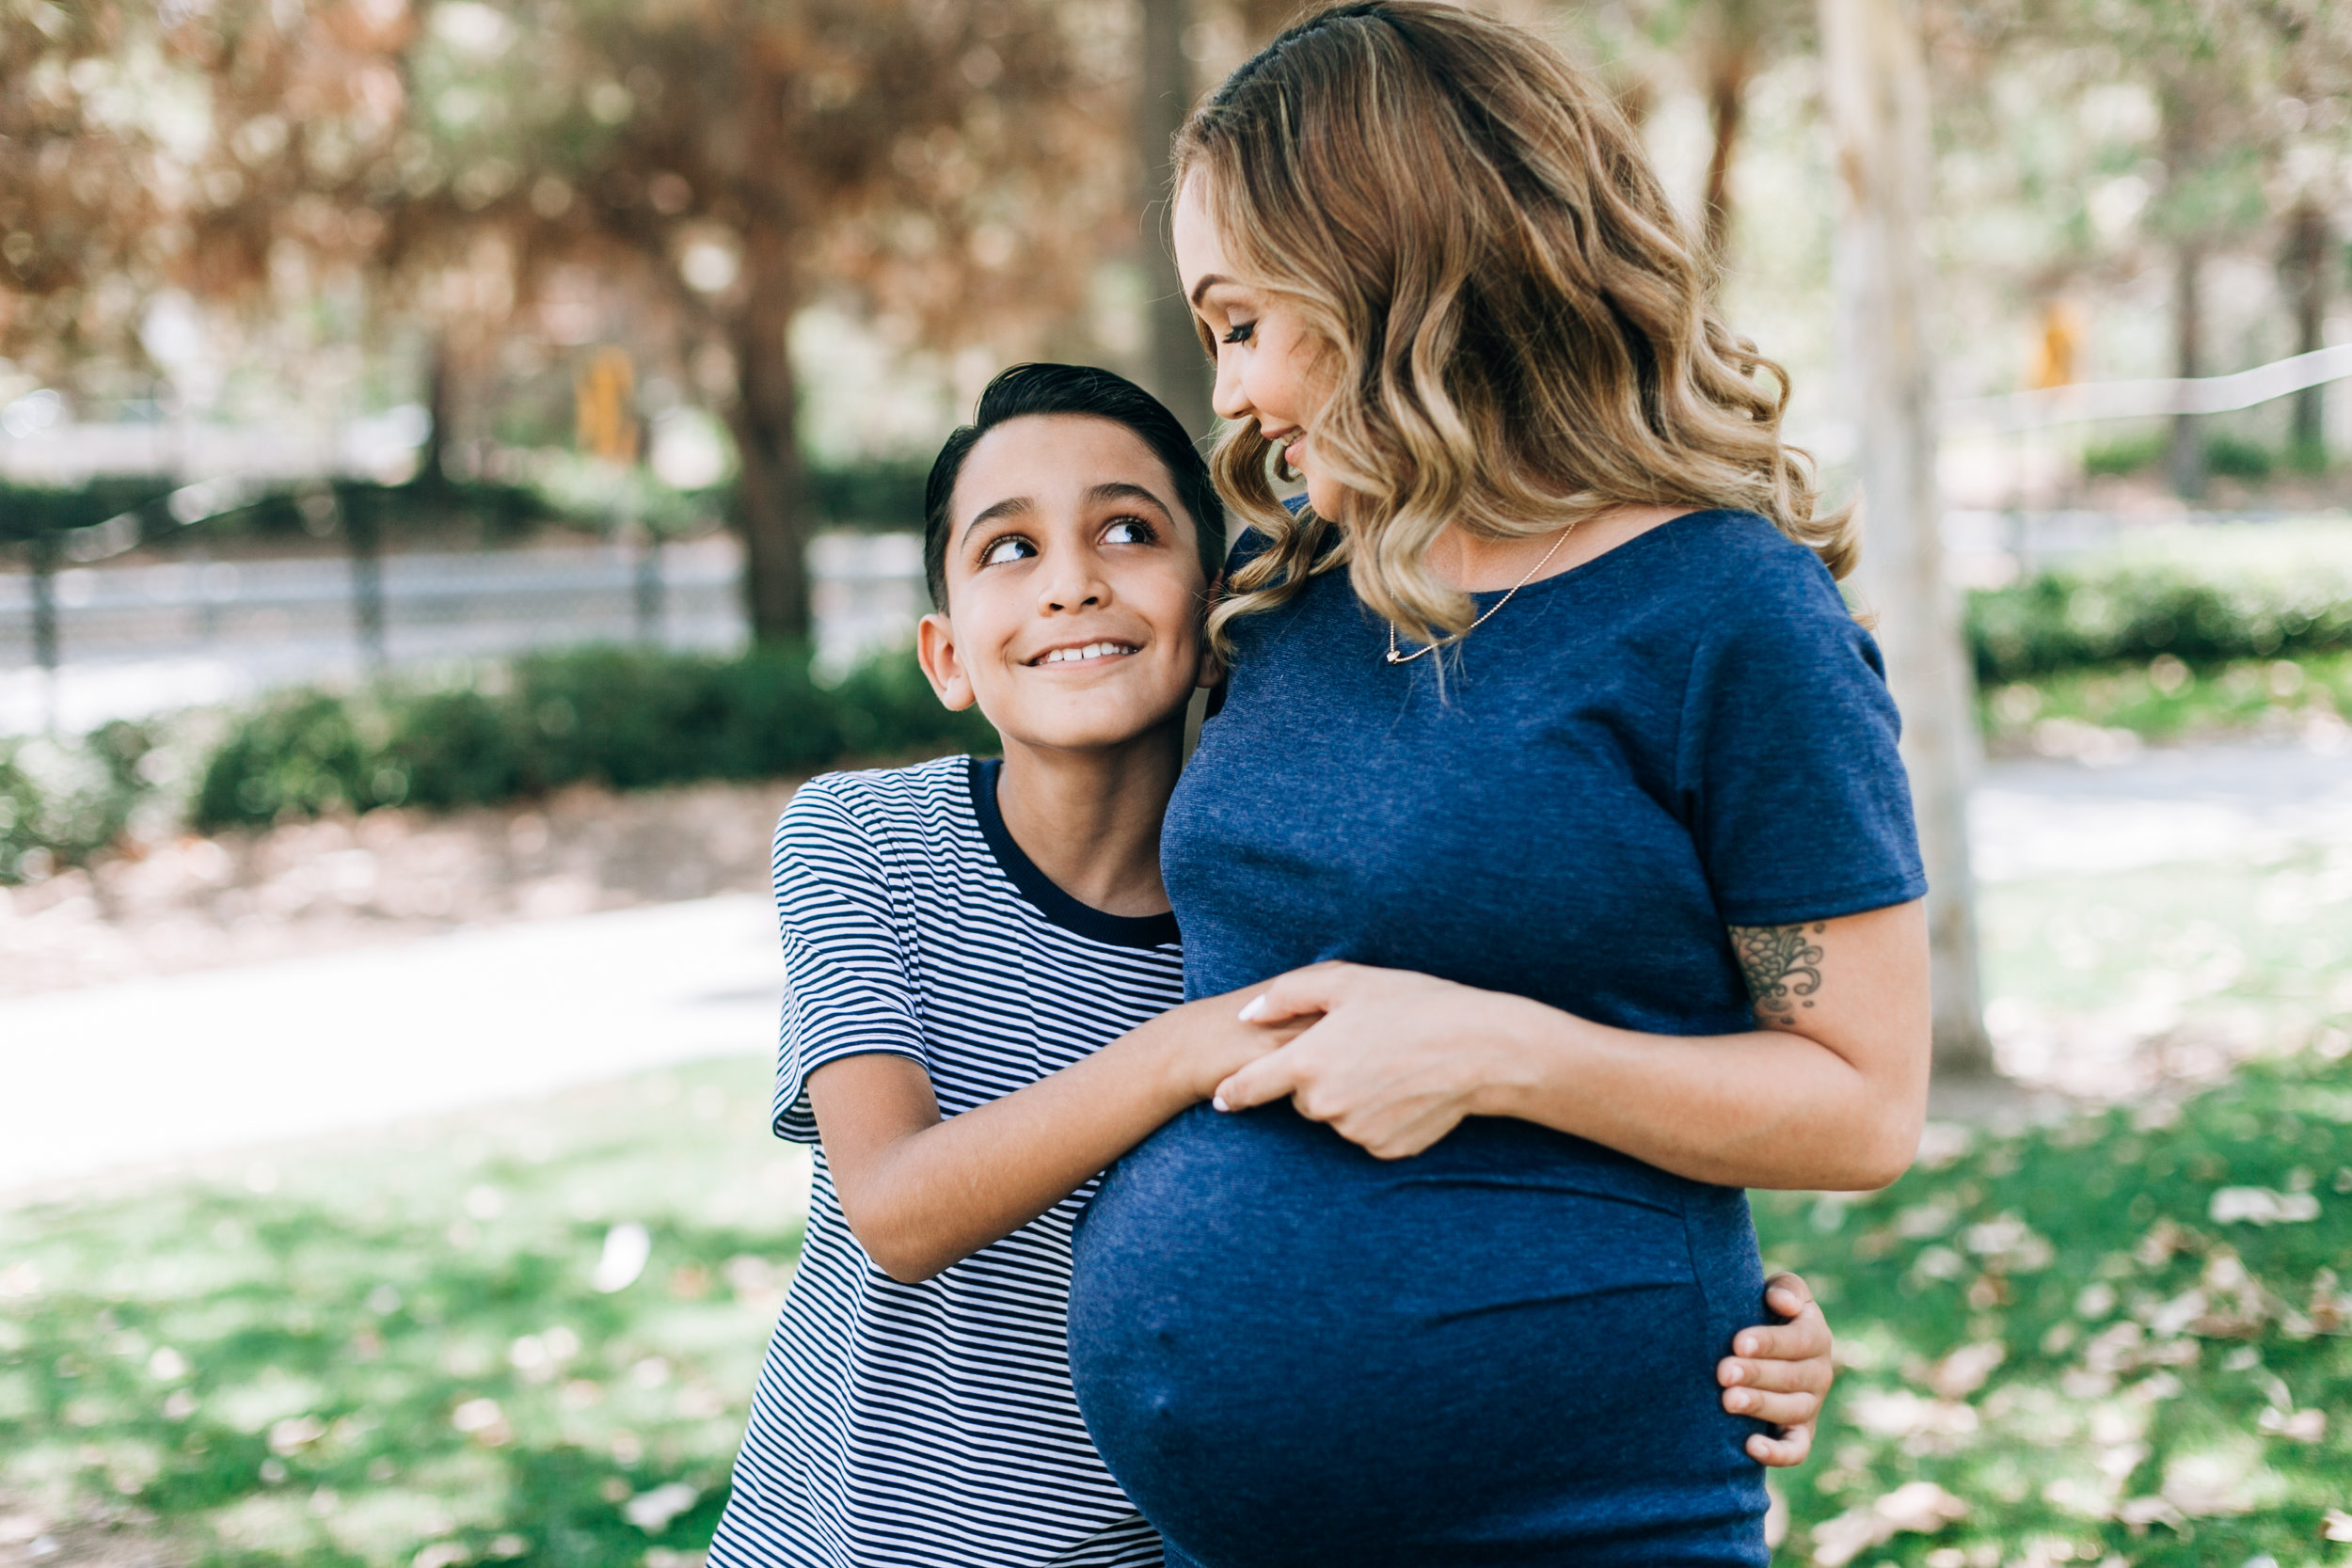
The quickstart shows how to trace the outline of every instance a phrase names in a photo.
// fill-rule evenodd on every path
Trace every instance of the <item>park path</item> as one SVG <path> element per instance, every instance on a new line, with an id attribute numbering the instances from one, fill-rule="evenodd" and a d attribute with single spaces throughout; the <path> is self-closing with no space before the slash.
<path id="1" fill-rule="evenodd" d="M 783 974 L 766 898 L 741 894 L 478 929 L 389 946 L 0 1000 L 0 1190 L 529 1097 L 689 1059 L 771 1051 Z M 2352 844 L 2352 758 L 2289 747 L 2232 746 L 2147 752 L 2122 766 L 2094 769 L 2065 762 L 1994 763 L 1974 800 L 1978 865 L 1984 880 L 2105 872 L 2176 861 L 2254 860 L 2303 843 Z"/>
<path id="2" fill-rule="evenodd" d="M 541 1094 L 665 1064 L 768 1050 L 776 1027 L 783 972 L 767 898 L 741 894 L 454 933 L 421 942 L 7 999 L 0 1013 L 0 1192 L 46 1180 L 318 1134 Z"/>

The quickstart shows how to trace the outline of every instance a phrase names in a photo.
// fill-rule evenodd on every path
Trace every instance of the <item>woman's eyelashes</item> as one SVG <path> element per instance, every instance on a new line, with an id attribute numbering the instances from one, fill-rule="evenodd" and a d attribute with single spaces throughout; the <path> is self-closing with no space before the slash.
<path id="1" fill-rule="evenodd" d="M 1250 321 L 1232 323 L 1221 336 L 1221 342 L 1228 344 L 1242 344 L 1249 341 L 1254 332 L 1255 323 Z"/>

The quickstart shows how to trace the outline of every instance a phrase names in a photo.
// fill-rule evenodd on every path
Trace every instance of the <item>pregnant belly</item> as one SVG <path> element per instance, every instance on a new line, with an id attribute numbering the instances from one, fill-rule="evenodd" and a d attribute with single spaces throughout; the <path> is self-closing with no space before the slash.
<path id="1" fill-rule="evenodd" d="M 1474 1120 L 1414 1160 L 1381 1163 L 1282 1105 L 1234 1117 L 1197 1107 L 1133 1152 L 1105 1180 L 1077 1229 L 1070 1312 L 1071 1368 L 1087 1424 L 1113 1474 L 1182 1558 L 1214 1568 L 1288 1564 L 1762 1564 L 1760 1471 L 1740 1449 L 1753 1425 L 1721 1412 L 1712 1369 L 1734 1330 L 1760 1311 L 1761 1279 L 1742 1194 L 1687 1181 L 1526 1122 Z"/>

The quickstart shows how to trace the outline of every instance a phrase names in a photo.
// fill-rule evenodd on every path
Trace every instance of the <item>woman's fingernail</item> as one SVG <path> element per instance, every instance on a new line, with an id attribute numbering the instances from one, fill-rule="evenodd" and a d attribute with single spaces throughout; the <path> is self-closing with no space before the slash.
<path id="1" fill-rule="evenodd" d="M 1743 1391 L 1735 1389 L 1726 1396 L 1725 1404 L 1733 1411 L 1745 1411 L 1751 1403 L 1749 1396 Z"/>
<path id="2" fill-rule="evenodd" d="M 1754 1356 L 1757 1351 L 1757 1344 L 1752 1336 L 1742 1336 L 1737 1340 L 1735 1348 L 1738 1354 L 1743 1356 Z"/>
<path id="3" fill-rule="evenodd" d="M 1725 1370 L 1726 1386 L 1737 1385 L 1744 1380 L 1745 1369 L 1735 1361 Z"/>
<path id="4" fill-rule="evenodd" d="M 1245 1006 L 1238 1015 L 1241 1022 L 1255 1022 L 1264 1016 L 1268 1008 L 1268 999 L 1266 993 L 1262 993 Z"/>
<path id="5" fill-rule="evenodd" d="M 1230 1107 L 1226 1100 L 1220 1093 L 1213 1097 L 1212 1104 L 1215 1109 L 1220 1112 L 1229 1111 Z"/>

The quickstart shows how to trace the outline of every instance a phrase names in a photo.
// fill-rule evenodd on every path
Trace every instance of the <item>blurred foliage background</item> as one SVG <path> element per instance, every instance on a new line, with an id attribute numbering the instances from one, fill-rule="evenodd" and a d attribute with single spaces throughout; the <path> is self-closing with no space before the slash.
<path id="1" fill-rule="evenodd" d="M 988 372 L 1023 355 L 1095 359 L 1135 373 L 1207 427 L 1200 363 L 1169 283 L 1155 178 L 1171 117 L 1288 13 L 1266 0 L 722 0 L 495 5 L 483 0 L 7 0 L 0 24 L 0 403 L 26 434 L 66 420 L 218 420 L 294 429 L 413 406 L 424 416 L 401 515 L 526 513 L 495 487 L 552 485 L 551 453 L 575 449 L 626 467 L 647 458 L 669 489 L 709 492 L 746 543 L 750 618 L 763 639 L 809 635 L 805 540 L 820 519 L 908 515 L 886 474 L 921 459 Z M 2322 0 L 1924 0 L 1918 13 L 1936 84 L 1941 389 L 1957 398 L 2090 379 L 2217 372 L 2322 346 L 2344 313 L 2352 21 Z M 1557 34 L 1612 83 L 1724 264 L 1730 316 L 1795 371 L 1794 425 L 1840 458 L 1827 294 L 1834 182 L 1821 144 L 1811 7 L 1789 0 L 1514 1 L 1501 8 Z M 2164 464 L 2183 494 L 2324 469 L 2346 425 L 2317 389 L 2237 417 L 2091 433 L 2060 464 L 2068 486 Z M 0 527 L 21 536 L 63 504 L 10 493 Z"/>

